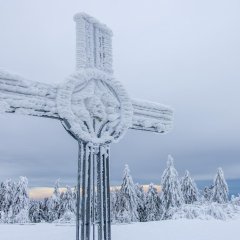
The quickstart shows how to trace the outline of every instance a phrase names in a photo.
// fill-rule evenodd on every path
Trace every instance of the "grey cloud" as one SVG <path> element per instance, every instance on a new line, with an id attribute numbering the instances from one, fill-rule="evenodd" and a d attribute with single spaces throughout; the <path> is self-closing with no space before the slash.
<path id="1" fill-rule="evenodd" d="M 118 184 L 121 180 L 124 163 L 129 164 L 135 180 L 143 183 L 152 181 L 158 184 L 169 152 L 175 159 L 175 164 L 181 175 L 187 168 L 197 179 L 212 178 L 218 166 L 222 166 L 228 178 L 239 178 L 240 140 L 239 82 L 240 74 L 239 66 L 240 60 L 240 37 L 239 28 L 240 16 L 238 11 L 240 4 L 238 0 L 222 1 L 192 1 L 188 0 L 180 1 L 175 0 L 167 1 L 112 1 L 108 0 L 98 1 L 59 0 L 47 1 L 35 1 L 23 0 L 1 2 L 0 17 L 1 38 L 0 43 L 0 67 L 20 74 L 33 80 L 51 83 L 59 83 L 75 69 L 75 27 L 72 18 L 73 14 L 79 11 L 84 11 L 94 16 L 111 27 L 114 33 L 113 46 L 115 75 L 124 85 L 132 97 L 142 98 L 170 105 L 175 109 L 175 122 L 173 131 L 167 135 L 160 135 L 131 131 L 117 144 L 112 145 L 111 178 L 113 183 Z M 50 185 L 59 177 L 67 184 L 75 183 L 76 169 L 77 143 L 65 132 L 60 123 L 52 120 L 9 115 L 0 115 L 0 180 L 10 177 L 28 176 L 33 186 Z"/>

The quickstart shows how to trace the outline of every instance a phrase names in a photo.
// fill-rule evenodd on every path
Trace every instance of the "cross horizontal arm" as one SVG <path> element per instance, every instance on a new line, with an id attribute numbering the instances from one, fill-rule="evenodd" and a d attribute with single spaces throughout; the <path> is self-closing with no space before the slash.
<path id="1" fill-rule="evenodd" d="M 37 82 L 32 82 L 14 74 L 11 74 L 4 71 L 0 71 L 0 112 L 13 113 L 17 113 L 21 114 L 34 116 L 55 118 L 59 118 L 57 111 L 56 104 L 56 100 L 57 87 L 55 86 Z"/>
<path id="2" fill-rule="evenodd" d="M 56 102 L 57 90 L 57 86 L 31 81 L 25 79 L 17 75 L 8 73 L 4 71 L 0 71 L 0 112 L 13 113 L 33 116 L 54 118 L 56 119 L 60 119 L 57 109 Z M 131 128 L 136 130 L 149 131 L 159 133 L 166 133 L 172 128 L 173 112 L 170 108 L 156 103 L 134 99 L 132 99 L 133 109 L 133 124 Z"/>
<path id="3" fill-rule="evenodd" d="M 132 99 L 133 109 L 133 124 L 132 129 L 140 130 L 145 131 L 149 131 L 159 133 L 166 133 L 171 130 L 173 122 L 173 110 L 167 106 L 147 101 Z"/>

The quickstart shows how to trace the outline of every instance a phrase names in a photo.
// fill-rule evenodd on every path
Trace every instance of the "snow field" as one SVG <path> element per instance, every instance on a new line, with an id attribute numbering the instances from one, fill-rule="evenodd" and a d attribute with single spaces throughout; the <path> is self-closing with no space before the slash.
<path id="1" fill-rule="evenodd" d="M 240 234 L 240 219 L 224 221 L 214 220 L 191 220 L 182 219 L 178 220 L 170 220 L 155 222 L 124 224 L 112 225 L 112 240 L 164 240 L 216 240 L 237 239 Z M 60 225 L 45 223 L 39 223 L 41 224 L 29 225 L 0 224 L 0 240 L 66 240 L 75 239 L 75 225 Z"/>

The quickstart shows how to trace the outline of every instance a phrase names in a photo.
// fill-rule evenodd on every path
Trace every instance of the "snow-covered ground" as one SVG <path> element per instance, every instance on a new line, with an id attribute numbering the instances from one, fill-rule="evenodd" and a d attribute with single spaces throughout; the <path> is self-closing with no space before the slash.
<path id="1" fill-rule="evenodd" d="M 167 240 L 216 240 L 237 239 L 240 234 L 240 219 L 236 220 L 221 221 L 219 220 L 185 220 L 169 220 L 158 222 L 138 223 L 123 225 L 113 225 L 112 230 L 112 240 L 160 240 L 162 239 Z M 75 225 L 61 225 L 42 223 L 44 224 L 28 225 L 0 225 L 0 240 L 41 240 L 45 239 L 58 240 L 75 240 Z"/>

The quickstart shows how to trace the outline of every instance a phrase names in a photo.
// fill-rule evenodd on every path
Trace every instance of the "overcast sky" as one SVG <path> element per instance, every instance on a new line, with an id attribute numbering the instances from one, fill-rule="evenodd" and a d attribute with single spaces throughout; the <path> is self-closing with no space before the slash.
<path id="1" fill-rule="evenodd" d="M 217 167 L 222 166 L 227 178 L 240 178 L 240 44 L 240 0 L 204 0 L 200 1 L 188 0 L 150 0 L 146 1 L 132 0 L 113 1 L 109 0 L 64 0 L 0 0 L 0 68 L 19 74 L 29 79 L 49 83 L 60 83 L 65 77 L 74 72 L 75 62 L 75 25 L 73 21 L 73 14 L 83 11 L 106 23 L 114 32 L 113 44 L 115 77 L 123 83 L 130 96 L 149 100 L 170 105 L 175 111 L 174 130 L 166 136 L 130 130 L 118 144 L 113 144 L 111 148 L 111 176 L 113 185 L 121 180 L 124 164 L 128 163 L 135 181 L 142 183 L 154 182 L 158 184 L 169 153 L 175 158 L 175 164 L 181 176 L 187 168 L 196 179 L 208 179 L 213 177 Z M 57 178 L 61 178 L 64 184 L 74 184 L 76 179 L 77 143 L 65 131 L 59 121 L 4 114 L 0 116 L 0 180 L 26 175 L 29 179 L 31 186 L 51 186 Z"/>

